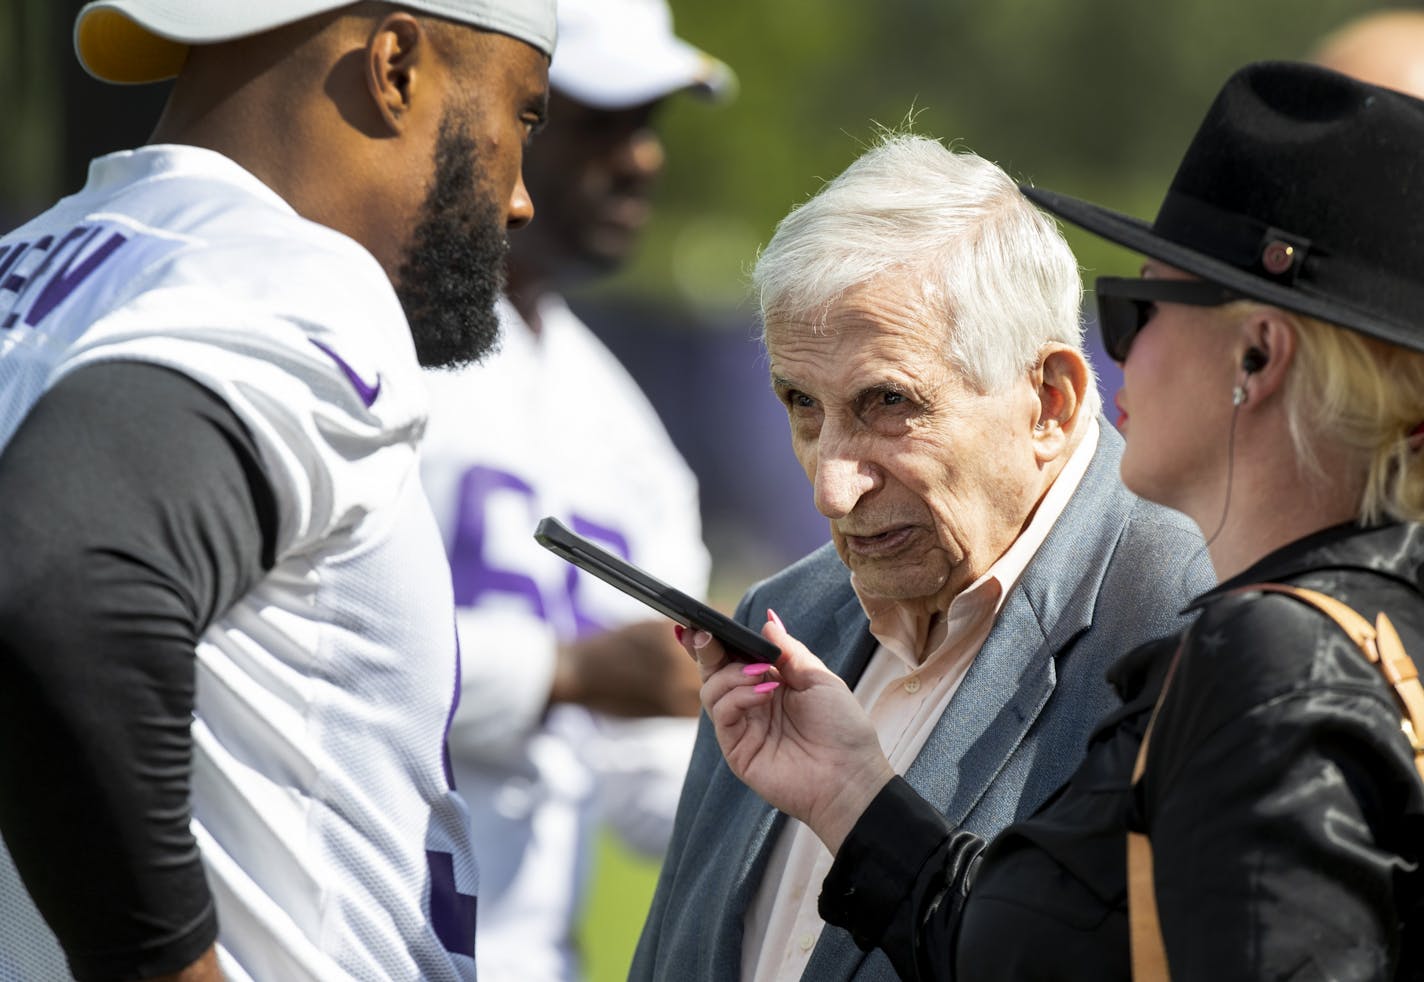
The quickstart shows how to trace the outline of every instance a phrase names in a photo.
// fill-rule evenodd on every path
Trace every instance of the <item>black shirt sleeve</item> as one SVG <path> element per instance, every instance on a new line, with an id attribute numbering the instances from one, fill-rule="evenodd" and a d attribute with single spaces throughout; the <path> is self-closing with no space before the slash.
<path id="1" fill-rule="evenodd" d="M 956 829 L 898 775 L 878 794 L 846 838 L 823 884 L 818 912 L 829 923 L 845 928 L 861 949 L 883 948 L 900 977 L 907 980 L 949 978 L 953 955 L 953 937 L 969 883 L 986 843 L 971 833 Z"/>
<path id="2" fill-rule="evenodd" d="M 216 938 L 216 919 L 190 823 L 191 722 L 195 689 L 195 646 L 204 629 L 272 567 L 277 509 L 252 436 L 219 397 L 178 372 L 141 363 L 116 362 L 85 367 L 62 379 L 39 400 L 0 456 L 0 831 L 28 890 L 66 952 L 78 979 L 134 979 L 175 971 L 198 957 Z"/>

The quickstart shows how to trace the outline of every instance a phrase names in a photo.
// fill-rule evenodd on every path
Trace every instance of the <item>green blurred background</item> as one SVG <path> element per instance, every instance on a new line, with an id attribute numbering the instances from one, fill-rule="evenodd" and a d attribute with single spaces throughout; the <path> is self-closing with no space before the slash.
<path id="1" fill-rule="evenodd" d="M 1199 0 L 1178 4 L 1122 0 L 672 0 L 679 33 L 734 66 L 741 83 L 737 100 L 719 108 L 681 97 L 668 102 L 661 117 L 670 159 L 655 218 L 639 255 L 624 272 L 573 300 L 592 324 L 610 326 L 613 349 L 629 358 L 703 482 L 704 518 L 714 558 L 714 597 L 729 606 L 752 580 L 774 570 L 824 537 L 795 473 L 769 461 L 788 458 L 780 413 L 767 395 L 750 415 L 737 412 L 762 384 L 744 278 L 751 261 L 782 215 L 846 166 L 883 127 L 914 119 L 914 130 L 965 146 L 1001 164 L 1017 178 L 1150 218 L 1178 156 L 1222 79 L 1238 65 L 1256 59 L 1308 57 L 1322 35 L 1351 17 L 1384 6 L 1359 0 Z M 142 141 L 162 101 L 162 86 L 120 91 L 91 82 L 74 67 L 67 36 L 77 3 L 67 0 L 0 0 L 0 90 L 12 95 L 0 168 L 0 226 L 11 226 L 82 183 L 84 162 L 96 153 Z M 606 840 L 582 935 L 594 982 L 624 978 L 656 869 Z M 1097 240 L 1067 231 L 1087 275 L 1132 269 L 1135 259 Z M 745 466 L 731 466 L 714 451 L 725 444 L 741 451 Z M 689 399 L 687 377 L 700 371 L 707 376 Z"/>
<path id="2" fill-rule="evenodd" d="M 745 267 L 785 211 L 843 168 L 875 134 L 876 124 L 895 125 L 913 114 L 918 131 L 960 143 L 1000 163 L 1014 176 L 1140 214 L 1150 214 L 1180 151 L 1217 86 L 1231 69 L 1251 59 L 1305 57 L 1321 35 L 1351 16 L 1383 6 L 1363 0 L 1198 0 L 1179 4 L 1118 0 L 729 0 L 672 0 L 679 33 L 732 64 L 741 81 L 739 97 L 727 107 L 711 108 L 691 99 L 670 99 L 662 119 L 671 156 L 658 211 L 640 255 L 623 274 L 599 286 L 598 294 L 635 295 L 675 309 L 743 310 Z M 80 164 L 108 140 L 115 147 L 147 132 L 142 113 L 157 111 L 156 86 L 114 90 L 91 82 L 73 67 L 67 40 L 76 0 L 0 0 L 0 86 L 12 96 L 0 169 L 0 212 L 12 223 L 83 180 Z M 1117 263 L 1092 239 L 1072 237 L 1088 268 Z"/>

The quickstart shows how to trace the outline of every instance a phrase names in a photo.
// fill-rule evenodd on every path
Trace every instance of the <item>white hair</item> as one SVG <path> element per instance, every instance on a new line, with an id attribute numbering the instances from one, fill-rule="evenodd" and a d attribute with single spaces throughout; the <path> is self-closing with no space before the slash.
<path id="1" fill-rule="evenodd" d="M 1077 263 L 1054 221 L 1034 206 L 1001 168 L 971 152 L 950 150 L 937 141 L 916 135 L 891 133 L 781 221 L 751 273 L 764 324 L 777 319 L 823 320 L 828 306 L 847 291 L 891 274 L 910 276 L 917 283 L 930 316 L 941 318 L 946 327 L 946 356 L 981 392 L 996 392 L 1036 365 L 1044 345 L 1057 342 L 1083 352 L 1080 313 L 1082 286 Z M 1089 385 L 1090 407 L 1096 412 L 1095 386 Z"/>

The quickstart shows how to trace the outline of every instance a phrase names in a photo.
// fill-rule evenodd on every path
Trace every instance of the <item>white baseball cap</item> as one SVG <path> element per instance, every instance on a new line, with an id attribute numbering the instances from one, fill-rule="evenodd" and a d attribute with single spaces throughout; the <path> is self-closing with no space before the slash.
<path id="1" fill-rule="evenodd" d="M 727 98 L 735 92 L 736 78 L 729 66 L 685 42 L 673 34 L 672 15 L 666 0 L 558 0 L 559 48 L 550 65 L 549 77 L 551 88 L 579 102 L 601 109 L 623 109 L 654 101 L 681 90 L 691 90 L 713 98 Z"/>
<path id="2" fill-rule="evenodd" d="M 184 63 L 189 45 L 223 42 L 257 34 L 321 13 L 353 4 L 354 0 L 96 0 L 82 7 L 75 22 L 74 43 L 79 60 L 88 73 L 103 81 L 132 84 L 162 80 L 176 75 Z M 513 36 L 550 55 L 554 51 L 556 33 L 555 0 L 395 0 L 396 5 Z"/>

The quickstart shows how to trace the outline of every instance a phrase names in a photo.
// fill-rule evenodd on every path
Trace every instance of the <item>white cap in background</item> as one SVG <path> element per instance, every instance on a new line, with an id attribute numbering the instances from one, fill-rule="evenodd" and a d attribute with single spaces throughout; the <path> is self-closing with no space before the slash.
<path id="1" fill-rule="evenodd" d="M 728 66 L 677 37 L 673 32 L 672 16 L 666 0 L 558 0 L 559 47 L 551 63 L 549 78 L 552 89 L 583 104 L 602 109 L 623 109 L 654 101 L 679 91 L 688 90 L 713 98 L 729 98 L 735 91 L 736 77 Z"/>

